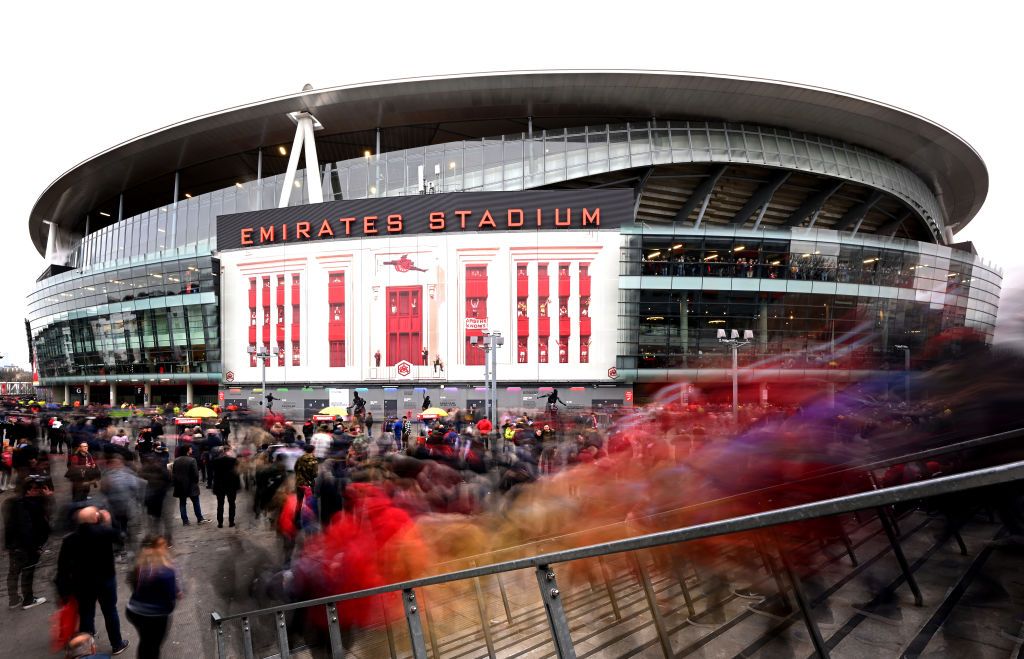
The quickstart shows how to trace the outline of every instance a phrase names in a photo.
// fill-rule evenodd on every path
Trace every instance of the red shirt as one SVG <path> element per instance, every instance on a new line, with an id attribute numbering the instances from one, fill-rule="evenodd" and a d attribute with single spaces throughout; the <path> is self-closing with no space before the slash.
<path id="1" fill-rule="evenodd" d="M 488 434 L 492 431 L 493 427 L 491 421 L 485 418 L 477 423 L 477 427 L 480 433 L 484 434 Z"/>

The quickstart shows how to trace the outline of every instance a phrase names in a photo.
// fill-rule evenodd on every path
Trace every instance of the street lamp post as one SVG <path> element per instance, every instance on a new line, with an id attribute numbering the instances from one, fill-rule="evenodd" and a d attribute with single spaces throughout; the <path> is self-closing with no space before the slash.
<path id="1" fill-rule="evenodd" d="M 734 330 L 718 329 L 717 336 L 719 342 L 730 346 L 732 353 L 732 415 L 734 420 L 738 420 L 738 349 L 751 343 L 754 337 L 753 330 L 743 330 L 743 339 L 740 338 L 739 330 Z"/>
<path id="2" fill-rule="evenodd" d="M 497 354 L 497 348 L 504 344 L 504 339 L 500 332 L 485 332 L 478 336 L 470 336 L 470 344 L 482 349 L 485 354 L 485 368 L 484 377 L 486 389 L 485 404 L 486 415 L 492 424 L 492 434 L 498 427 L 497 382 L 496 372 Z"/>
<path id="3" fill-rule="evenodd" d="M 894 346 L 895 349 L 904 351 L 904 387 L 905 401 L 909 406 L 910 400 L 910 348 L 908 345 L 899 344 Z"/>
<path id="4" fill-rule="evenodd" d="M 268 395 L 266 391 L 266 364 L 268 359 L 273 355 L 278 355 L 280 348 L 274 347 L 268 351 L 263 348 L 258 348 L 254 346 L 249 346 L 247 351 L 261 361 L 262 369 L 262 394 L 265 398 Z M 263 416 L 266 416 L 267 406 L 263 405 Z M 267 399 L 268 406 L 272 402 L 273 397 Z"/>

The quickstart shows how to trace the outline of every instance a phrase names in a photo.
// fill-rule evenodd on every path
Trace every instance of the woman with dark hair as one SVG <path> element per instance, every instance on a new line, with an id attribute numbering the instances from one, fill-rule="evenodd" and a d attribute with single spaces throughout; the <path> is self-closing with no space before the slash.
<path id="1" fill-rule="evenodd" d="M 181 594 L 177 573 L 171 561 L 166 540 L 162 535 L 149 536 L 144 540 L 134 568 L 128 578 L 133 591 L 127 606 L 126 616 L 136 629 L 140 639 L 138 653 L 140 659 L 157 659 L 160 655 L 160 648 L 165 638 L 171 614 Z"/>

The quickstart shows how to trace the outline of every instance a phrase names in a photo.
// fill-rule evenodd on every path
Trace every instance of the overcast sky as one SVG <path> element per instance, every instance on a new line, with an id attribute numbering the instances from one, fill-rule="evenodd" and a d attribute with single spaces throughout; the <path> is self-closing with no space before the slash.
<path id="1" fill-rule="evenodd" d="M 874 99 L 922 115 L 960 135 L 980 153 L 990 170 L 990 191 L 983 209 L 957 239 L 974 241 L 983 256 L 1005 268 L 1002 338 L 1020 337 L 1019 326 L 1024 272 L 1017 254 L 1021 240 L 1021 159 L 1024 154 L 1021 17 L 1013 3 L 872 2 L 648 2 L 642 3 L 474 2 L 187 2 L 9 3 L 3 11 L 2 68 L 4 147 L 0 185 L 8 231 L 4 236 L 4 278 L 10 298 L 0 324 L 0 351 L 16 364 L 28 365 L 23 300 L 45 265 L 28 238 L 27 219 L 36 198 L 60 174 L 98 152 L 143 133 L 208 112 L 299 91 L 306 82 L 317 88 L 385 79 L 486 71 L 565 68 L 697 71 L 768 78 L 824 87 Z"/>

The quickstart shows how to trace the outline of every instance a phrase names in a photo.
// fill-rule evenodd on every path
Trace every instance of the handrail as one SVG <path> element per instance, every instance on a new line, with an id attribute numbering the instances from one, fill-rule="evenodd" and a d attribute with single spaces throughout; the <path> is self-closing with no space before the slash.
<path id="1" fill-rule="evenodd" d="M 767 486 L 692 504 L 651 513 L 643 516 L 637 521 L 648 520 L 676 513 L 692 511 L 712 505 L 720 505 L 735 499 L 764 494 L 799 483 L 803 483 L 829 477 L 834 477 L 851 472 L 867 472 L 894 465 L 923 460 L 939 455 L 965 450 L 973 449 L 1014 438 L 1024 436 L 1024 427 L 941 446 L 861 464 L 850 462 L 832 465 L 810 473 L 797 480 Z M 508 547 L 499 548 L 489 552 L 453 559 L 440 564 L 458 563 L 491 555 L 517 551 L 529 546 L 561 540 L 621 525 L 623 521 L 617 521 L 560 535 L 541 538 Z"/>
<path id="2" fill-rule="evenodd" d="M 281 615 L 286 611 L 324 605 L 386 593 L 395 592 L 528 568 L 541 568 L 552 564 L 658 547 L 665 545 L 746 531 L 893 504 L 905 501 L 952 493 L 1024 479 L 1024 460 L 1006 464 L 943 477 L 804 504 L 620 540 L 533 556 L 336 595 L 223 616 L 215 612 L 211 614 L 214 627 L 231 620 L 272 614 Z"/>

